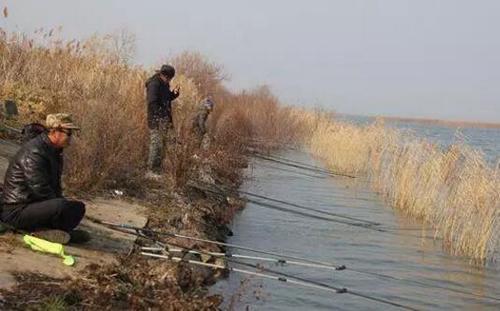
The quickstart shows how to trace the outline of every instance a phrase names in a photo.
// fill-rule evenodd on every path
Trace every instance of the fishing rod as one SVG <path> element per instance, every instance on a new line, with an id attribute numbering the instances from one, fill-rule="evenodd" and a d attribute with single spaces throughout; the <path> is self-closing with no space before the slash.
<path id="1" fill-rule="evenodd" d="M 228 261 L 237 264 L 258 269 L 262 271 L 272 273 L 281 276 L 294 278 L 300 281 L 309 282 L 318 286 L 329 288 L 333 290 L 339 290 L 343 293 L 370 300 L 400 308 L 408 310 L 418 310 L 418 309 L 398 303 L 386 299 L 375 297 L 345 288 L 341 288 L 320 282 L 316 281 L 309 280 L 296 276 L 285 273 L 267 268 L 261 266 L 228 259 Z"/>
<path id="2" fill-rule="evenodd" d="M 333 268 L 338 271 L 347 269 L 345 265 L 335 265 L 331 263 L 325 262 L 294 256 L 263 250 L 248 247 L 234 244 L 187 236 L 169 232 L 164 232 L 145 228 L 141 228 L 125 224 L 118 224 L 104 221 L 88 216 L 84 216 L 94 222 L 106 226 L 121 229 L 127 229 L 125 230 L 117 230 L 122 232 L 142 237 L 158 242 L 158 241 L 144 233 L 146 233 L 166 236 L 174 238 L 178 238 L 200 242 L 243 250 L 282 258 L 283 260 L 288 259 L 310 263 L 326 267 Z"/>
<path id="3" fill-rule="evenodd" d="M 251 264 L 235 260 L 230 257 L 226 260 L 236 264 L 254 268 L 258 270 L 275 274 L 279 276 L 274 276 L 221 265 L 207 263 L 195 260 L 190 260 L 183 257 L 174 257 L 170 255 L 162 255 L 145 252 L 141 252 L 142 255 L 170 260 L 177 262 L 181 262 L 213 268 L 225 270 L 225 271 L 236 272 L 265 278 L 279 281 L 302 286 L 312 288 L 319 289 L 341 294 L 345 293 L 374 301 L 408 310 L 417 310 L 417 309 L 410 307 L 384 299 L 352 291 L 347 289 L 311 280 L 277 271 L 266 268 L 260 265 Z M 178 249 L 179 252 L 188 253 L 194 251 L 190 248 Z M 194 252 L 197 253 L 210 254 L 210 252 L 205 252 Z M 141 248 L 144 249 L 156 250 L 156 248 Z"/>
<path id="4" fill-rule="evenodd" d="M 254 138 L 247 138 L 248 142 L 252 145 L 247 147 L 250 151 L 253 149 L 253 146 L 259 147 L 263 147 L 267 149 L 276 149 L 277 146 L 281 150 L 295 150 L 297 149 L 288 143 L 278 142 L 270 140 L 265 140 Z"/>
<path id="5" fill-rule="evenodd" d="M 374 227 L 370 224 L 364 223 L 359 223 L 342 220 L 325 217 L 308 213 L 287 208 L 267 203 L 262 202 L 248 198 L 245 198 L 246 202 L 254 203 L 257 207 L 272 209 L 288 213 L 315 219 L 327 221 L 357 227 L 364 228 L 380 232 L 385 232 L 385 230 Z M 192 185 L 196 188 L 205 191 L 217 194 L 222 194 L 219 192 Z"/>
<path id="6" fill-rule="evenodd" d="M 262 273 L 249 271 L 223 265 L 207 263 L 196 260 L 185 259 L 184 257 L 175 257 L 170 255 L 163 255 L 145 252 L 141 252 L 141 255 L 169 260 L 208 267 L 216 269 L 221 269 L 227 271 L 234 272 L 261 277 L 291 284 L 312 288 L 319 289 L 341 294 L 348 294 L 397 307 L 408 310 L 417 310 L 417 309 L 410 307 L 384 299 L 363 294 L 339 287 L 315 281 L 273 270 L 263 267 L 264 266 L 246 263 L 229 258 L 226 260 L 232 263 L 249 267 L 262 271 L 279 275 L 275 276 Z M 187 253 L 193 250 L 189 248 L 184 248 L 184 251 L 179 249 L 179 252 Z M 211 252 L 201 252 L 207 254 Z M 195 252 L 199 254 L 200 252 Z"/>
<path id="7" fill-rule="evenodd" d="M 156 243 L 163 247 L 142 247 L 143 250 L 156 251 L 178 252 L 181 253 L 202 254 L 217 257 L 223 257 L 231 262 L 254 267 L 253 265 L 233 260 L 231 258 L 250 259 L 271 262 L 273 262 L 279 265 L 283 265 L 287 264 L 310 267 L 350 271 L 361 274 L 368 275 L 398 281 L 412 285 L 418 285 L 424 287 L 431 287 L 472 296 L 479 298 L 500 301 L 500 299 L 486 295 L 481 295 L 465 291 L 437 285 L 426 284 L 426 283 L 414 280 L 409 280 L 396 277 L 390 275 L 367 271 L 360 269 L 354 269 L 350 268 L 348 269 L 344 266 L 340 266 L 341 269 L 330 266 L 310 264 L 299 262 L 295 262 L 280 258 L 274 258 L 240 255 L 228 253 L 223 253 L 211 252 L 200 250 L 195 250 L 191 248 L 186 248 L 178 244 L 168 243 L 180 248 L 177 249 L 171 248 L 165 244 L 156 242 Z M 368 299 L 380 299 L 375 297 L 364 297 L 366 294 L 356 293 L 349 289 L 349 293 Z M 272 272 L 279 274 L 283 272 L 274 271 Z"/>
<path id="8" fill-rule="evenodd" d="M 241 190 L 241 193 L 258 198 L 265 199 L 270 201 L 287 205 L 297 208 L 305 210 L 312 211 L 317 213 L 331 216 L 350 220 L 357 221 L 360 223 L 342 222 L 342 223 L 351 225 L 372 226 L 379 226 L 380 223 L 365 220 L 340 214 L 307 207 L 292 203 L 285 202 L 280 200 L 268 198 L 258 195 L 249 193 Z M 257 201 L 248 198 L 244 198 L 252 203 L 262 205 L 269 205 L 269 204 Z M 276 207 L 275 205 L 271 205 L 269 206 Z M 305 215 L 310 215 L 309 213 Z M 330 218 L 325 218 L 328 219 Z"/>
<path id="9" fill-rule="evenodd" d="M 366 191 L 357 191 L 356 189 L 356 193 L 352 196 L 339 195 L 338 192 L 336 192 L 332 191 L 328 193 L 331 194 L 331 197 L 324 197 L 326 198 L 335 200 L 336 199 L 354 201 L 372 202 L 376 199 L 373 198 L 363 197 L 356 196 L 361 193 L 368 194 L 373 194 L 372 192 Z M 271 168 L 275 168 L 280 170 L 282 169 L 270 166 L 262 166 L 264 167 Z M 351 207 L 353 206 L 349 206 L 343 205 L 340 207 Z M 325 178 L 323 177 L 317 177 L 323 179 Z M 304 176 L 308 176 L 310 175 L 306 175 Z"/>
<path id="10" fill-rule="evenodd" d="M 479 294 L 454 288 L 451 288 L 435 284 L 427 284 L 418 280 L 406 279 L 382 273 L 372 272 L 362 269 L 354 269 L 350 268 L 345 271 L 351 271 L 356 273 L 373 276 L 381 278 L 386 279 L 397 281 L 411 285 L 416 285 L 422 287 L 433 288 L 445 290 L 452 292 L 471 296 L 482 299 L 486 299 L 500 302 L 500 298 L 482 294 Z"/>
<path id="11" fill-rule="evenodd" d="M 301 163 L 301 164 L 291 162 L 287 160 L 282 160 L 274 158 L 270 156 L 265 155 L 258 153 L 251 153 L 251 156 L 260 159 L 285 165 L 292 167 L 310 171 L 323 174 L 334 176 L 339 176 L 352 178 L 356 178 L 356 176 L 350 175 L 348 174 L 338 173 L 324 169 L 323 168 L 310 166 L 306 164 Z"/>
<path id="12" fill-rule="evenodd" d="M 329 218 L 308 213 L 294 210 L 267 203 L 261 202 L 247 198 L 246 201 L 251 203 L 258 207 L 272 209 L 288 213 L 315 219 L 327 221 L 341 224 L 364 229 L 370 230 L 381 233 L 390 234 L 397 236 L 402 236 L 418 238 L 427 239 L 431 239 L 435 240 L 434 236 L 421 235 L 407 234 L 395 232 L 395 230 L 401 230 L 393 227 L 374 226 L 369 224 L 352 222 Z M 421 229 L 409 228 L 405 230 L 403 227 L 402 231 L 412 231 L 419 230 Z"/>
<path id="13" fill-rule="evenodd" d="M 421 228 L 400 228 L 387 226 L 381 223 L 362 219 L 356 217 L 348 216 L 344 214 L 335 213 L 308 207 L 294 203 L 265 196 L 241 190 L 238 190 L 239 193 L 270 201 L 294 207 L 312 211 L 319 213 L 341 218 L 367 223 L 369 225 L 378 226 L 382 226 L 383 229 L 390 230 L 424 230 Z M 343 207 L 350 208 L 351 206 L 342 205 L 338 205 L 338 207 Z M 235 190 L 231 192 L 236 193 Z M 228 192 L 231 190 L 227 190 Z"/>
<path id="14" fill-rule="evenodd" d="M 269 157 L 256 154 L 252 154 L 252 156 L 261 159 L 293 167 L 305 170 L 307 170 L 332 176 L 339 176 L 351 178 L 356 178 L 356 176 L 350 175 L 349 174 L 337 173 L 321 169 L 315 169 L 311 168 L 301 165 L 275 159 Z"/>
<path id="15" fill-rule="evenodd" d="M 157 258 L 165 259 L 170 260 L 176 262 L 180 262 L 212 268 L 219 269 L 231 272 L 236 272 L 249 275 L 260 277 L 302 286 L 312 288 L 325 290 L 336 293 L 344 293 L 348 291 L 342 288 L 336 289 L 332 287 L 323 286 L 317 285 L 312 282 L 305 281 L 301 280 L 296 280 L 289 278 L 279 277 L 267 274 L 260 273 L 227 266 L 208 263 L 203 262 L 195 260 L 191 260 L 179 257 L 175 257 L 145 252 L 141 252 L 141 255 Z"/>
<path id="16" fill-rule="evenodd" d="M 232 192 L 230 193 L 235 194 L 241 193 L 253 197 L 287 205 L 301 209 L 311 211 L 322 214 L 351 220 L 360 222 L 365 223 L 368 225 L 377 226 L 381 223 L 366 220 L 341 214 L 308 207 L 290 202 L 277 199 L 245 191 L 242 190 L 234 191 L 227 189 L 222 189 L 216 186 L 220 190 L 218 193 L 217 191 L 191 184 L 189 185 L 199 189 L 211 192 L 217 194 L 223 194 L 222 191 Z M 247 198 L 246 199 L 253 203 L 258 202 Z"/>
<path id="17" fill-rule="evenodd" d="M 272 209 L 288 213 L 315 219 L 338 223 L 350 226 L 362 228 L 379 232 L 392 233 L 384 229 L 378 227 L 371 223 L 366 223 L 369 221 L 359 222 L 353 222 L 330 218 L 312 214 L 304 212 L 298 211 L 283 207 L 255 200 L 249 198 L 245 198 L 246 201 L 254 204 L 258 207 Z M 222 195 L 225 194 L 214 190 L 207 189 L 193 184 L 189 185 L 198 189 L 216 194 Z M 329 214 L 329 212 L 321 211 L 325 213 Z M 349 217 L 348 215 L 343 217 Z M 334 217 L 339 217 L 338 215 Z"/>
<path id="18" fill-rule="evenodd" d="M 288 158 L 278 156 L 269 154 L 265 154 L 261 152 L 256 151 L 252 154 L 255 154 L 268 158 L 282 161 L 300 165 L 306 167 L 313 169 L 322 171 L 326 173 L 334 173 L 329 170 L 323 168 L 319 166 L 317 166 L 302 162 L 293 160 Z"/>
<path id="19" fill-rule="evenodd" d="M 332 222 L 346 225 L 380 232 L 388 232 L 382 228 L 374 227 L 370 224 L 352 222 L 325 217 L 312 214 L 304 212 L 298 211 L 283 207 L 250 199 L 246 198 L 247 202 L 253 203 L 258 207 L 272 209 L 288 213 L 306 217 L 314 219 L 322 220 Z"/>
<path id="20" fill-rule="evenodd" d="M 186 252 L 190 254 L 203 255 L 207 255 L 215 257 L 226 258 L 231 258 L 244 259 L 255 260 L 274 263 L 278 265 L 293 265 L 314 268 L 320 268 L 338 271 L 345 270 L 337 267 L 328 266 L 310 263 L 298 261 L 289 260 L 281 258 L 271 257 L 249 256 L 250 255 L 235 254 L 228 252 L 214 252 L 195 250 L 190 249 Z M 185 249 L 181 248 L 172 248 L 168 247 L 141 247 L 141 249 L 145 251 L 158 252 L 165 251 L 175 253 L 186 253 Z"/>
<path id="21" fill-rule="evenodd" d="M 5 124 L 2 124 L 1 126 L 6 129 L 17 134 L 22 134 L 22 130 L 9 126 Z"/>
<path id="22" fill-rule="evenodd" d="M 126 224 L 116 224 L 102 221 L 89 216 L 84 216 L 94 222 L 111 227 L 115 230 L 148 239 L 163 247 L 164 244 L 141 232 L 148 232 L 152 234 L 162 235 L 190 240 L 228 247 L 277 257 L 284 259 L 290 259 L 315 264 L 321 266 L 333 268 L 338 271 L 350 271 L 361 274 L 368 275 L 380 278 L 398 281 L 404 283 L 411 285 L 415 285 L 423 287 L 441 289 L 446 291 L 468 295 L 478 298 L 496 301 L 500 301 L 500 298 L 494 297 L 487 295 L 483 295 L 444 286 L 429 284 L 416 280 L 404 279 L 387 274 L 367 271 L 363 269 L 355 269 L 346 267 L 346 265 L 338 265 L 334 263 L 321 261 L 278 253 L 234 244 L 215 241 L 176 234 L 131 226 Z M 182 248 L 180 245 L 168 242 L 170 244 Z M 117 230 L 119 229 L 128 229 L 126 230 Z M 134 230 L 132 232 L 127 230 Z"/>
<path id="23" fill-rule="evenodd" d="M 303 176 L 320 179 L 325 179 L 329 177 L 323 174 L 321 174 L 315 173 L 315 175 L 306 173 L 291 169 L 286 169 L 286 168 L 269 165 L 259 164 L 259 167 L 277 170 L 285 172 L 292 173 L 298 175 Z"/>
<path id="24" fill-rule="evenodd" d="M 388 226 L 381 223 L 366 220 L 342 214 L 321 210 L 285 201 L 272 198 L 241 190 L 236 191 L 224 188 L 198 180 L 198 182 L 205 184 L 205 185 L 215 187 L 218 191 L 207 188 L 191 183 L 187 184 L 190 186 L 200 190 L 210 192 L 215 194 L 224 195 L 227 193 L 235 194 L 239 194 L 239 193 L 274 202 L 326 215 L 341 218 L 357 221 L 358 223 L 347 222 L 306 213 L 301 212 L 270 204 L 250 199 L 251 198 L 243 197 L 246 201 L 257 205 L 261 207 L 279 210 L 285 212 L 316 219 L 340 223 L 353 226 L 371 229 L 380 232 L 394 233 L 389 230 L 410 231 L 425 231 L 421 228 L 400 228 Z M 422 238 L 422 237 L 431 238 L 427 236 L 423 236 L 407 235 L 406 236 Z M 343 207 L 350 207 L 348 206 L 340 206 Z"/>
<path id="25" fill-rule="evenodd" d="M 321 210 L 305 206 L 290 202 L 269 197 L 241 190 L 236 191 L 232 191 L 228 189 L 223 190 L 235 194 L 239 193 L 266 200 L 290 206 L 323 214 L 335 217 L 347 219 L 360 222 L 372 226 L 379 226 L 379 228 L 386 230 L 391 230 L 414 231 L 422 231 L 424 228 L 401 228 L 388 226 L 381 223 L 367 220 L 342 214 Z M 350 208 L 351 206 L 342 205 L 338 205 L 338 207 L 345 207 Z M 219 187 L 216 188 L 220 189 Z"/>

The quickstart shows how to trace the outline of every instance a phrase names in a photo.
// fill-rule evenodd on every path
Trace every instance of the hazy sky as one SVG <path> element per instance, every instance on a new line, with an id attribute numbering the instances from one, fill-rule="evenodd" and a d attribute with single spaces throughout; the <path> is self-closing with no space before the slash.
<path id="1" fill-rule="evenodd" d="M 198 0 L 156 1 L 106 0 L 0 0 L 0 7 L 8 6 L 10 12 L 8 19 L 0 18 L 0 27 L 27 32 L 39 27 L 52 27 L 63 25 L 63 37 L 81 39 L 95 32 L 105 34 L 125 27 L 137 36 L 136 62 L 149 66 L 158 63 L 167 56 L 183 50 L 198 50 L 217 62 L 222 63 L 231 77 L 229 84 L 233 89 L 246 88 L 267 83 L 283 101 L 295 104 L 329 107 L 343 113 L 396 115 L 500 122 L 500 0 L 488 0 L 324 0 L 297 1 L 259 0 Z"/>

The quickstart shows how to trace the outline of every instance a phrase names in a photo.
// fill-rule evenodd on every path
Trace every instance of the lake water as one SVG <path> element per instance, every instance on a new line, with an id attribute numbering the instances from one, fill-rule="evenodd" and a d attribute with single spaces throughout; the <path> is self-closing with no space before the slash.
<path id="1" fill-rule="evenodd" d="M 400 215 L 389 207 L 360 180 L 354 184 L 350 179 L 339 177 L 327 177 L 320 174 L 262 160 L 255 160 L 247 172 L 248 178 L 241 190 L 326 211 L 343 214 L 362 219 L 381 223 L 386 232 L 381 232 L 331 221 L 318 219 L 262 207 L 260 204 L 248 203 L 245 209 L 236 216 L 232 225 L 234 236 L 229 239 L 230 243 L 348 266 L 346 271 L 335 271 L 289 266 L 264 265 L 275 270 L 359 292 L 366 295 L 423 310 L 435 309 L 444 310 L 500 310 L 500 297 L 500 268 L 494 263 L 485 267 L 470 265 L 466 259 L 450 256 L 443 251 L 440 241 L 427 237 L 429 233 L 417 223 Z M 254 277 L 249 277 L 232 272 L 228 278 L 220 281 L 210 290 L 225 296 L 225 307 L 240 310 L 396 310 L 396 307 L 348 294 L 337 294 Z M 493 155 L 498 156 L 498 141 L 492 144 L 490 135 L 474 131 L 465 134 L 474 139 L 475 144 Z M 279 156 L 314 165 L 319 165 L 308 154 L 296 151 L 287 151 Z M 455 135 L 446 128 L 424 134 L 434 139 L 446 141 L 446 135 Z M 294 209 L 286 204 L 272 203 L 284 208 Z M 348 269 L 361 270 L 369 273 L 357 273 Z M 234 253 L 251 254 L 234 249 Z"/>
<path id="2" fill-rule="evenodd" d="M 458 142 L 463 142 L 484 153 L 486 160 L 492 165 L 498 165 L 500 158 L 500 128 L 479 128 L 465 127 L 461 128 L 444 126 L 436 124 L 429 124 L 414 122 L 410 122 L 387 120 L 385 124 L 388 126 L 395 127 L 403 131 L 412 133 L 418 137 L 424 138 L 445 147 Z M 341 116 L 341 120 L 343 120 L 357 124 L 368 124 L 372 122 L 374 118 L 358 116 Z"/>

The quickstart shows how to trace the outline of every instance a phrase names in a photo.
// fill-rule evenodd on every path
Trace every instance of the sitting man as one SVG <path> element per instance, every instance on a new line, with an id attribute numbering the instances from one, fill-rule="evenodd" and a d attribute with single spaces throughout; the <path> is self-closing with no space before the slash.
<path id="1" fill-rule="evenodd" d="M 89 239 L 88 233 L 74 229 L 81 221 L 85 213 L 85 207 L 84 203 L 63 198 L 61 184 L 61 177 L 63 165 L 63 148 L 69 146 L 73 132 L 80 129 L 72 121 L 71 115 L 62 113 L 47 115 L 46 124 L 47 130 L 25 143 L 10 162 L 5 177 L 2 196 L 2 208 L 0 212 L 0 217 L 2 221 L 16 228 L 32 232 L 37 236 L 57 243 L 84 242 Z"/>
<path id="2" fill-rule="evenodd" d="M 213 109 L 215 103 L 212 101 L 211 97 L 206 97 L 201 103 L 198 111 L 193 120 L 192 129 L 199 146 L 204 142 L 204 149 L 208 143 L 208 139 L 204 136 L 207 132 L 206 123 L 209 115 Z"/>

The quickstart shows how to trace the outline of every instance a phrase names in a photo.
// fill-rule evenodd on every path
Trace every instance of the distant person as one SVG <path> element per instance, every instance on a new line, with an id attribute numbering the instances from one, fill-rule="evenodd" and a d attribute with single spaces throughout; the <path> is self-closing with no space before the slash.
<path id="1" fill-rule="evenodd" d="M 198 142 L 199 147 L 203 142 L 207 142 L 204 145 L 208 144 L 206 135 L 207 131 L 206 123 L 209 115 L 213 109 L 215 104 L 211 97 L 206 97 L 200 104 L 200 106 L 193 120 L 192 126 L 194 135 Z"/>
<path id="2" fill-rule="evenodd" d="M 161 166 L 165 152 L 165 144 L 174 142 L 174 130 L 172 116 L 172 109 L 171 104 L 180 94 L 180 86 L 176 86 L 171 92 L 170 87 L 170 82 L 175 75 L 175 68 L 169 65 L 163 65 L 153 76 L 148 79 L 146 83 L 147 97 L 147 111 L 148 125 L 150 133 L 150 142 L 148 162 L 148 171 L 145 177 L 156 179 L 160 177 L 161 170 Z"/>
<path id="3" fill-rule="evenodd" d="M 12 159 L 6 172 L 1 200 L 3 205 L 0 214 L 1 220 L 16 228 L 32 232 L 37 236 L 53 242 L 67 244 L 70 240 L 75 243 L 88 241 L 90 237 L 86 232 L 79 230 L 74 230 L 85 215 L 85 206 L 83 202 L 66 199 L 62 194 L 61 179 L 63 167 L 63 149 L 69 146 L 71 142 L 72 134 L 80 128 L 72 122 L 71 115 L 62 113 L 48 115 L 46 119 L 46 129 L 24 144 Z"/>

